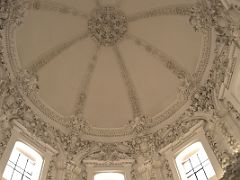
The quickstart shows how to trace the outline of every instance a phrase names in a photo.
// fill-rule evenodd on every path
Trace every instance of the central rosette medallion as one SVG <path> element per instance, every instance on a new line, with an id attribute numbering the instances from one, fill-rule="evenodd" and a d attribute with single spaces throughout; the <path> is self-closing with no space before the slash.
<path id="1" fill-rule="evenodd" d="M 127 30 L 127 19 L 123 12 L 113 7 L 109 6 L 105 7 L 102 7 L 95 10 L 88 21 L 88 29 L 93 39 L 99 43 L 100 45 L 107 46 L 111 46 L 115 44 L 121 39 L 122 39 Z"/>

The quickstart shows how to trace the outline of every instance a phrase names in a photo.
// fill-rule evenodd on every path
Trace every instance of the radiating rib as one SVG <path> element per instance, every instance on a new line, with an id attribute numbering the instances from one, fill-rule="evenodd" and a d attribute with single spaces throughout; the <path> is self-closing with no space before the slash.
<path id="1" fill-rule="evenodd" d="M 39 56 L 37 60 L 33 61 L 34 63 L 27 69 L 31 72 L 36 72 L 51 61 L 53 59 L 66 50 L 72 46 L 76 43 L 88 37 L 88 33 L 84 33 L 76 37 L 61 44 L 49 50 L 43 54 Z"/>
<path id="2" fill-rule="evenodd" d="M 142 115 L 142 111 L 138 96 L 137 95 L 135 87 L 128 71 L 124 61 L 122 57 L 118 47 L 116 46 L 112 48 L 115 53 L 117 58 L 117 61 L 119 65 L 121 71 L 122 77 L 127 88 L 129 99 L 132 109 L 134 117 L 138 117 Z"/>
<path id="3" fill-rule="evenodd" d="M 155 57 L 167 68 L 180 79 L 186 79 L 184 78 L 190 79 L 191 75 L 182 67 L 171 57 L 164 52 L 159 49 L 155 47 L 149 43 L 133 35 L 127 33 L 126 38 L 130 39 L 134 41 L 136 45 L 143 47 L 145 50 L 153 56 Z"/>
<path id="4" fill-rule="evenodd" d="M 141 19 L 149 18 L 158 16 L 167 15 L 178 15 L 187 16 L 191 15 L 192 10 L 195 5 L 193 4 L 180 4 L 178 5 L 174 5 L 163 7 L 155 8 L 145 11 L 136 13 L 132 15 L 128 16 L 128 20 L 129 22 L 134 21 Z"/>
<path id="5" fill-rule="evenodd" d="M 34 10 L 38 10 L 51 11 L 63 14 L 69 14 L 75 16 L 79 16 L 86 19 L 89 16 L 86 13 L 82 12 L 79 10 L 73 7 L 70 7 L 66 5 L 56 2 L 49 0 L 35 0 L 32 7 Z"/>
<path id="6" fill-rule="evenodd" d="M 87 97 L 87 93 L 90 82 L 92 78 L 97 61 L 98 51 L 99 53 L 100 46 L 97 46 L 96 52 L 95 52 L 88 65 L 87 70 L 84 76 L 80 85 L 80 93 L 78 98 L 78 102 L 76 106 L 75 112 L 76 116 L 78 114 L 82 114 L 84 109 Z"/>

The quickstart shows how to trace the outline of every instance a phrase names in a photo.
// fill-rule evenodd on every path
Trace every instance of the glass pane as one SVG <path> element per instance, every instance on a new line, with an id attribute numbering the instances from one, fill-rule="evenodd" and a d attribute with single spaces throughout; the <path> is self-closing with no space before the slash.
<path id="1" fill-rule="evenodd" d="M 24 176 L 27 176 L 25 177 L 31 179 L 32 177 L 32 176 L 25 172 Z"/>
<path id="2" fill-rule="evenodd" d="M 34 167 L 33 163 L 31 161 L 27 163 L 26 170 L 24 170 L 30 174 L 32 174 Z"/>
<path id="3" fill-rule="evenodd" d="M 189 172 L 192 168 L 189 161 L 186 161 L 183 165 L 186 173 Z"/>
<path id="4" fill-rule="evenodd" d="M 7 165 L 13 168 L 15 167 L 15 164 L 10 161 L 8 161 Z"/>
<path id="5" fill-rule="evenodd" d="M 187 179 L 192 180 L 196 180 L 198 179 L 194 176 L 196 175 L 193 175 Z"/>
<path id="6" fill-rule="evenodd" d="M 94 176 L 94 180 L 125 180 L 124 175 L 120 173 L 99 173 Z"/>
<path id="7" fill-rule="evenodd" d="M 204 167 L 210 164 L 210 161 L 208 160 L 202 163 L 203 168 Z"/>
<path id="8" fill-rule="evenodd" d="M 15 164 L 16 164 L 17 160 L 19 156 L 19 153 L 17 151 L 13 151 L 11 154 L 11 155 L 9 159 L 9 160 Z"/>
<path id="9" fill-rule="evenodd" d="M 26 165 L 27 161 L 27 157 L 22 154 L 21 154 L 17 163 L 18 166 L 24 169 Z"/>
<path id="10" fill-rule="evenodd" d="M 196 173 L 198 179 L 201 180 L 208 180 L 203 170 L 201 170 Z"/>
<path id="11" fill-rule="evenodd" d="M 195 167 L 200 164 L 199 160 L 197 156 L 198 155 L 192 155 L 194 156 L 190 157 L 191 162 L 193 167 Z"/>
<path id="12" fill-rule="evenodd" d="M 12 180 L 21 180 L 22 176 L 22 174 L 16 171 L 15 170 L 12 178 Z"/>
<path id="13" fill-rule="evenodd" d="M 186 174 L 187 177 L 192 176 L 190 175 L 194 174 L 193 170 L 192 170 L 187 173 Z"/>
<path id="14" fill-rule="evenodd" d="M 22 174 L 23 174 L 24 170 L 21 168 L 17 166 L 15 167 L 16 171 L 17 171 Z"/>
<path id="15" fill-rule="evenodd" d="M 24 175 L 23 180 L 32 180 L 26 176 L 25 177 Z"/>
<path id="16" fill-rule="evenodd" d="M 200 150 L 198 154 L 200 161 L 202 162 L 208 159 L 207 154 L 202 150 Z"/>
<path id="17" fill-rule="evenodd" d="M 13 168 L 12 168 L 8 166 L 7 165 L 4 171 L 3 177 L 8 180 L 11 178 L 13 172 Z"/>
<path id="18" fill-rule="evenodd" d="M 207 165 L 204 169 L 206 173 L 208 178 L 210 178 L 214 176 L 215 174 L 215 172 L 211 164 Z"/>
<path id="19" fill-rule="evenodd" d="M 199 165 L 194 168 L 194 172 L 195 172 L 199 171 L 202 167 L 203 166 Z"/>

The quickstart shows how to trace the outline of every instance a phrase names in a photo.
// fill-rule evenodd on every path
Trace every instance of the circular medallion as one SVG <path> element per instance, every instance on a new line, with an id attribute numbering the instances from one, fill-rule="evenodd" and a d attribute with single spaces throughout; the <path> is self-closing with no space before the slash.
<path id="1" fill-rule="evenodd" d="M 107 6 L 108 7 L 103 7 L 94 11 L 91 17 L 88 22 L 88 29 L 93 39 L 97 41 L 100 45 L 107 46 L 111 46 L 115 44 L 123 37 L 127 30 L 127 19 L 125 15 L 119 10 L 113 7 Z"/>

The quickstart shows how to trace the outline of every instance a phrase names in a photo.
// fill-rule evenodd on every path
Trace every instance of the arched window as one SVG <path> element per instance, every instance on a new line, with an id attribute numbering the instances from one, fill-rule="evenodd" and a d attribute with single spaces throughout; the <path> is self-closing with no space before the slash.
<path id="1" fill-rule="evenodd" d="M 94 176 L 94 180 L 125 180 L 124 175 L 122 173 L 112 172 L 100 172 L 102 173 L 98 173 Z"/>
<path id="2" fill-rule="evenodd" d="M 41 155 L 33 149 L 27 145 L 19 141 L 18 140 L 15 144 L 7 163 L 5 169 L 3 173 L 3 180 L 38 180 L 40 175 L 41 169 L 42 169 L 43 159 Z"/>
<path id="3" fill-rule="evenodd" d="M 205 151 L 202 144 L 199 142 L 197 142 L 189 146 L 182 151 L 180 153 L 176 158 L 176 163 L 182 180 L 208 180 L 217 179 L 216 176 L 215 172 L 209 159 L 206 152 Z"/>

